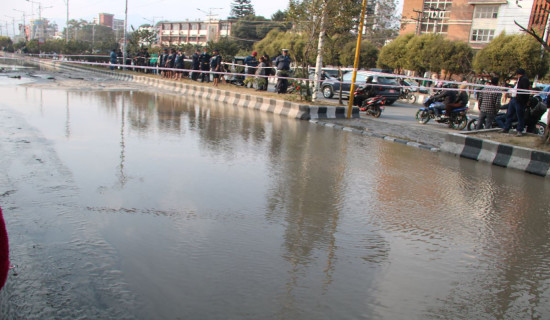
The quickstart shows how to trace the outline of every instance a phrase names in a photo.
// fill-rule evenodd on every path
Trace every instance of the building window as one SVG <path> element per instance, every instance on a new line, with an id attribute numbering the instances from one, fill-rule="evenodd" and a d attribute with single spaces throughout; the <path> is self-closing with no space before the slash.
<path id="1" fill-rule="evenodd" d="M 476 5 L 475 7 L 474 18 L 481 19 L 495 19 L 498 17 L 499 5 Z"/>
<path id="2" fill-rule="evenodd" d="M 423 8 L 422 22 L 420 26 L 420 32 L 425 33 L 433 33 L 435 28 L 437 33 L 447 33 L 448 29 L 448 24 L 447 24 L 452 6 L 452 0 L 425 0 Z"/>
<path id="3" fill-rule="evenodd" d="M 489 42 L 494 39 L 494 34 L 495 30 L 487 29 L 477 29 L 472 31 L 471 42 Z"/>

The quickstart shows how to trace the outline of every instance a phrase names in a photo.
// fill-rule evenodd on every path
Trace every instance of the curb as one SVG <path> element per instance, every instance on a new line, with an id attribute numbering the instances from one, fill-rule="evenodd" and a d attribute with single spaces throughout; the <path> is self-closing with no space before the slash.
<path id="1" fill-rule="evenodd" d="M 70 65 L 60 61 L 43 61 L 41 60 L 37 63 L 56 69 L 62 69 L 74 71 L 97 73 L 106 75 L 122 81 L 131 81 L 183 94 L 188 97 L 213 100 L 236 106 L 262 111 L 300 120 L 346 118 L 347 107 L 337 106 L 314 106 L 301 104 L 293 102 L 249 94 L 236 93 L 211 87 L 199 86 L 175 81 L 136 75 L 124 74 L 108 70 L 96 70 L 80 66 Z M 359 108 L 353 106 L 351 118 L 360 118 Z"/>
<path id="2" fill-rule="evenodd" d="M 441 150 L 447 152 L 466 158 L 478 161 L 488 162 L 501 167 L 518 169 L 529 173 L 544 177 L 550 177 L 550 153 L 490 141 L 477 138 L 473 138 L 466 135 L 454 133 L 448 133 L 445 143 L 441 146 Z"/>
<path id="3" fill-rule="evenodd" d="M 354 133 L 359 134 L 366 136 L 383 139 L 387 141 L 403 144 L 409 146 L 431 151 L 436 152 L 440 151 L 440 149 L 435 147 L 405 140 L 396 138 L 390 136 L 386 136 L 374 133 L 364 130 L 342 126 L 337 124 L 322 121 L 314 120 L 309 120 L 309 122 L 319 125 Z"/>

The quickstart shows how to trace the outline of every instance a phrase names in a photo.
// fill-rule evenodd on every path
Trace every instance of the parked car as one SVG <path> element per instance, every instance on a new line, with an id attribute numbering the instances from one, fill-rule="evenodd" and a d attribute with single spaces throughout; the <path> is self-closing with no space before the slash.
<path id="1" fill-rule="evenodd" d="M 411 79 L 401 79 L 400 82 L 400 84 L 406 87 L 412 92 L 415 92 L 427 94 L 428 93 L 428 89 L 425 87 L 421 85 L 416 81 Z"/>
<path id="2" fill-rule="evenodd" d="M 369 76 L 373 77 L 372 85 L 373 84 L 377 95 L 385 97 L 387 106 L 392 104 L 399 99 L 401 87 L 395 77 L 375 74 L 367 71 L 358 71 L 356 77 L 356 86 L 364 84 Z M 340 83 L 338 79 L 331 78 L 326 80 L 321 83 L 321 88 L 324 98 L 331 98 L 340 92 Z M 349 97 L 351 87 L 353 72 L 350 71 L 343 74 L 342 85 L 342 96 Z M 377 83 L 383 86 L 376 86 Z"/>

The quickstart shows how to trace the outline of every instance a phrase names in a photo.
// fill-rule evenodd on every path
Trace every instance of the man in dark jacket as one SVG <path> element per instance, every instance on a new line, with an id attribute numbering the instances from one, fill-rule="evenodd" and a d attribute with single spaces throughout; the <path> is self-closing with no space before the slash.
<path id="1" fill-rule="evenodd" d="M 210 82 L 210 75 L 208 71 L 210 71 L 210 62 L 211 56 L 208 52 L 208 48 L 205 47 L 203 53 L 200 54 L 199 58 L 201 70 L 203 72 L 201 75 L 201 82 Z"/>
<path id="2" fill-rule="evenodd" d="M 513 119 L 517 114 L 517 136 L 522 136 L 525 124 L 524 113 L 525 115 L 525 110 L 529 97 L 529 93 L 523 92 L 520 90 L 529 90 L 530 86 L 530 82 L 526 75 L 525 69 L 520 68 L 516 70 L 517 79 L 516 86 L 510 90 L 511 98 L 508 108 L 507 113 L 505 127 L 501 132 L 508 133 L 511 127 Z"/>
<path id="3" fill-rule="evenodd" d="M 199 59 L 200 55 L 200 50 L 199 52 L 198 48 L 192 56 L 192 68 L 194 71 L 192 72 L 191 79 L 195 81 L 197 81 L 199 76 L 199 74 L 198 70 L 200 70 L 200 63 Z"/>
<path id="4" fill-rule="evenodd" d="M 275 59 L 274 64 L 277 70 L 277 74 L 278 78 L 276 88 L 276 93 L 286 93 L 288 86 L 288 79 L 281 79 L 280 77 L 288 77 L 290 74 L 290 66 L 291 60 L 288 54 L 289 49 L 283 49 L 282 54 Z"/>

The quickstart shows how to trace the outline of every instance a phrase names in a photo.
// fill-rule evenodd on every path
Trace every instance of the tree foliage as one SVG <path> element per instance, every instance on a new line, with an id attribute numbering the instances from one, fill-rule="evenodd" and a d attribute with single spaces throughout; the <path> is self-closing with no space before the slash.
<path id="1" fill-rule="evenodd" d="M 359 63 L 359 68 L 366 68 L 366 69 L 375 67 L 378 59 L 378 55 L 379 51 L 377 47 L 373 43 L 369 41 L 363 40 L 361 43 Z M 345 66 L 353 66 L 354 64 L 356 49 L 356 41 L 350 41 L 344 46 L 342 51 L 340 55 L 340 59 L 341 63 Z"/>
<path id="2" fill-rule="evenodd" d="M 231 18 L 236 19 L 240 19 L 248 16 L 255 15 L 255 12 L 252 3 L 251 5 L 251 0 L 234 0 L 234 1 L 231 5 L 232 10 L 231 11 L 231 15 L 230 20 Z"/>
<path id="3" fill-rule="evenodd" d="M 288 31 L 285 32 L 275 29 L 268 33 L 266 37 L 254 45 L 254 50 L 261 54 L 268 54 L 271 58 L 280 55 L 282 49 L 289 49 L 290 55 L 294 61 L 309 63 L 313 63 L 313 60 L 307 60 L 305 51 L 306 49 L 306 41 L 304 35 Z"/>
<path id="4" fill-rule="evenodd" d="M 522 68 L 526 70 L 528 76 L 532 77 L 537 75 L 541 77 L 545 75 L 548 70 L 548 59 L 541 55 L 540 45 L 535 39 L 530 36 L 525 34 L 519 35 L 507 35 L 503 33 L 495 38 L 484 48 L 477 53 L 473 61 L 473 67 L 476 72 L 480 74 L 492 74 L 498 76 L 503 80 L 507 80 L 513 77 L 517 68 Z"/>
<path id="5" fill-rule="evenodd" d="M 13 52 L 14 51 L 12 39 L 6 36 L 0 36 L 0 50 L 4 50 L 6 51 Z"/>
<path id="6" fill-rule="evenodd" d="M 409 34 L 401 35 L 389 43 L 382 47 L 379 53 L 379 58 L 377 62 L 377 67 L 384 69 L 393 69 L 400 73 L 402 72 L 406 65 L 407 50 L 407 46 L 409 42 L 415 35 L 411 33 Z"/>

